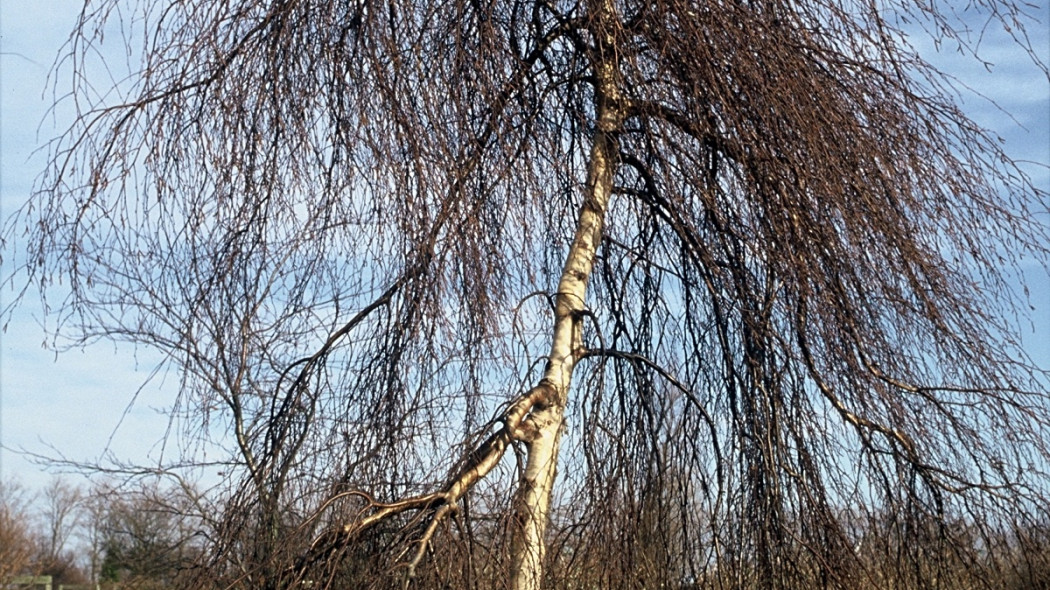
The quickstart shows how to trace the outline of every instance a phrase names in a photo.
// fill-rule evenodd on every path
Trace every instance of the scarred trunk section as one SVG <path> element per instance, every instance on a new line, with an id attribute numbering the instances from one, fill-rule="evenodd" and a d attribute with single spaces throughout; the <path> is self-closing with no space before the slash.
<path id="1" fill-rule="evenodd" d="M 512 551 L 512 588 L 516 590 L 540 590 L 542 583 L 545 543 L 544 536 L 549 517 L 551 494 L 557 470 L 557 460 L 566 404 L 574 367 L 583 351 L 581 333 L 587 286 L 598 247 L 601 241 L 606 210 L 612 190 L 619 152 L 618 135 L 625 116 L 626 106 L 620 93 L 618 66 L 613 50 L 615 30 L 619 20 L 611 0 L 594 0 L 590 6 L 592 31 L 597 42 L 595 70 L 596 130 L 590 154 L 584 199 L 580 210 L 575 236 L 568 252 L 556 295 L 555 318 L 550 355 L 540 386 L 546 390 L 546 399 L 534 406 L 522 425 L 522 435 L 527 445 L 527 461 L 515 500 L 516 529 Z"/>

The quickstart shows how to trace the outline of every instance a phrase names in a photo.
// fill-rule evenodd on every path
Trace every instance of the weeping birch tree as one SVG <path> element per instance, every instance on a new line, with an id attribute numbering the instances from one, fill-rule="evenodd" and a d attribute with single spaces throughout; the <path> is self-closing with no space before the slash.
<path id="1" fill-rule="evenodd" d="M 200 584 L 210 587 L 702 588 L 868 588 L 981 587 L 1030 574 L 1050 513 L 1048 381 L 1019 347 L 1012 285 L 1024 260 L 1046 261 L 1048 195 L 954 104 L 955 88 L 908 43 L 918 33 L 976 56 L 974 43 L 956 14 L 911 1 L 467 0 L 380 3 L 363 0 L 106 0 L 87 4 L 56 71 L 80 117 L 55 143 L 36 197 L 8 223 L 9 237 L 24 231 L 24 272 L 48 294 L 60 282 L 68 294 L 52 307 L 58 331 L 74 345 L 106 338 L 158 350 L 183 379 L 171 434 L 192 463 L 203 447 L 226 449 L 229 464 Z M 1034 23 L 1021 5 L 983 0 L 968 8 L 1014 34 L 1018 47 L 1046 71 L 1024 33 Z M 102 82 L 98 61 L 115 40 L 131 75 Z"/>

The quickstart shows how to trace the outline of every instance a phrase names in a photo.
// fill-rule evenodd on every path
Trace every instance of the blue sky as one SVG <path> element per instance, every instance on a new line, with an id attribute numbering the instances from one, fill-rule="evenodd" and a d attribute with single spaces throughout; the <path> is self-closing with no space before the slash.
<path id="1" fill-rule="evenodd" d="M 111 457 L 121 461 L 147 463 L 161 459 L 161 444 L 168 422 L 163 410 L 172 403 L 177 378 L 157 379 L 142 388 L 157 360 L 129 347 L 103 343 L 57 355 L 45 346 L 53 342 L 45 332 L 42 304 L 30 294 L 0 335 L 0 462 L 0 478 L 15 477 L 31 488 L 38 488 L 52 476 L 17 450 L 93 463 Z M 69 123 L 68 113 L 47 114 L 54 96 L 47 82 L 51 66 L 72 29 L 82 2 L 78 0 L 4 0 L 0 5 L 0 205 L 3 219 L 28 198 L 34 183 L 46 163 L 46 152 L 39 149 Z M 0 300 L 5 306 L 16 295 L 9 287 L 0 291 Z M 11 272 L 5 265 L 3 275 Z"/>
<path id="2" fill-rule="evenodd" d="M 104 460 L 108 455 L 120 461 L 148 463 L 162 460 L 164 434 L 169 423 L 164 410 L 172 404 L 178 379 L 175 375 L 162 376 L 141 388 L 158 360 L 126 346 L 103 343 L 57 355 L 45 346 L 48 341 L 41 304 L 30 295 L 15 312 L 0 340 L 0 478 L 14 477 L 35 489 L 52 477 L 20 451 L 89 462 Z M 49 69 L 75 21 L 81 2 L 77 0 L 3 0 L 0 4 L 0 212 L 4 218 L 27 199 L 47 156 L 38 149 L 70 123 L 61 113 L 46 116 L 54 95 L 48 86 Z M 983 59 L 994 64 L 990 71 L 950 50 L 925 56 L 996 102 L 1001 109 L 976 96 L 963 96 L 965 108 L 977 122 L 1006 138 L 1008 152 L 1018 159 L 1050 164 L 1050 82 L 1000 31 L 991 30 L 981 44 Z M 1034 310 L 1031 323 L 1022 328 L 1028 350 L 1043 367 L 1050 367 L 1050 280 L 1042 269 L 1031 264 L 1028 280 Z M 1050 60 L 1050 5 L 1045 0 L 1038 5 L 1043 24 L 1031 27 L 1032 44 L 1045 62 Z M 1050 191 L 1050 172 L 1043 166 L 1028 167 L 1040 185 Z M 0 291 L 0 308 L 12 299 L 14 292 L 8 287 Z M 930 43 L 916 44 L 921 48 L 933 49 Z"/>

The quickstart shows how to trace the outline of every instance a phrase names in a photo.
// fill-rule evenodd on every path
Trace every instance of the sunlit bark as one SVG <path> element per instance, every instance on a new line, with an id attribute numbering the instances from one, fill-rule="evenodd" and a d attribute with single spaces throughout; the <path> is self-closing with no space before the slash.
<path id="1" fill-rule="evenodd" d="M 552 490 L 557 474 L 558 454 L 566 404 L 576 363 L 584 352 L 581 336 L 585 314 L 587 285 L 592 273 L 595 256 L 601 241 L 605 215 L 613 189 L 613 181 L 619 156 L 618 138 L 626 111 L 621 91 L 614 36 L 620 24 L 612 1 L 594 0 L 589 3 L 594 36 L 598 39 L 595 73 L 595 110 L 596 128 L 591 149 L 584 195 L 575 236 L 570 247 L 555 297 L 555 315 L 551 351 L 542 384 L 549 388 L 550 398 L 532 411 L 527 429 L 533 433 L 527 442 L 528 456 L 515 501 L 516 525 L 520 528 L 512 548 L 513 586 L 516 590 L 538 590 L 542 585 L 545 556 L 545 533 L 549 517 Z"/>

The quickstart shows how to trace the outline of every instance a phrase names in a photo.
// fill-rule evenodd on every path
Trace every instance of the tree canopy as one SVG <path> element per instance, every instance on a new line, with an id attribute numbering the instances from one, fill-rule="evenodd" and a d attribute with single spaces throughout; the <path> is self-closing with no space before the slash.
<path id="1" fill-rule="evenodd" d="M 970 53 L 973 44 L 954 15 L 922 2 L 514 0 L 373 3 L 362 0 L 107 0 L 87 5 L 59 68 L 70 67 L 78 122 L 51 146 L 52 161 L 35 198 L 10 221 L 7 232 L 27 231 L 27 276 L 42 288 L 61 280 L 70 292 L 55 308 L 61 330 L 76 341 L 124 340 L 158 349 L 183 377 L 179 436 L 216 438 L 235 465 L 208 557 L 217 586 L 278 587 L 323 577 L 333 583 L 539 587 L 939 587 L 1022 572 L 1048 522 L 1048 376 L 1026 358 L 1011 322 L 1020 309 L 1010 287 L 1022 259 L 1046 260 L 1048 195 L 954 104 L 952 84 L 907 43 L 923 31 Z M 97 47 L 118 23 L 133 65 L 130 77 L 107 86 L 89 74 Z M 971 6 L 1011 30 L 1027 53 L 1024 5 L 987 0 Z"/>

